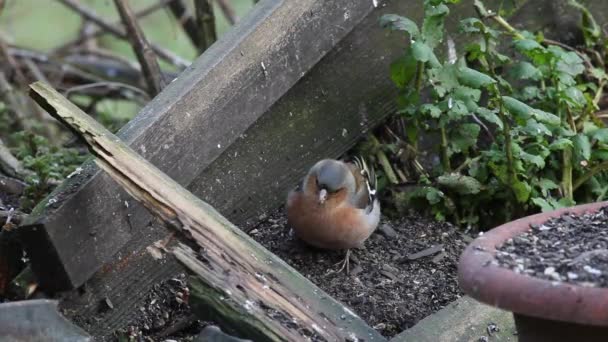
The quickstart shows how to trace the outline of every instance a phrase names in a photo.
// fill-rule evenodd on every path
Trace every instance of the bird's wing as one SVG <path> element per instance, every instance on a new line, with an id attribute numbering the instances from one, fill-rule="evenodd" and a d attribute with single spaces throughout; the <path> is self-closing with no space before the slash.
<path id="1" fill-rule="evenodd" d="M 377 182 L 375 173 L 373 167 L 368 166 L 368 165 L 362 157 L 354 157 L 353 160 L 355 168 L 351 168 L 357 184 L 357 189 L 355 195 L 353 196 L 352 203 L 359 208 L 369 211 L 373 210 L 373 208 L 376 196 L 376 186 Z"/>

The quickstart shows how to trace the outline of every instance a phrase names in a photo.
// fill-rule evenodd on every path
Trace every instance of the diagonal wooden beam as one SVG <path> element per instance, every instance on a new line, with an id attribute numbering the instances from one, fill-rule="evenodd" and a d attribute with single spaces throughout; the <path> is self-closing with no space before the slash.
<path id="1" fill-rule="evenodd" d="M 337 341 L 367 339 L 373 330 L 357 316 L 351 314 L 349 320 L 356 322 L 354 328 L 346 330 L 339 326 L 340 320 L 332 321 L 326 318 L 337 318 L 348 310 L 335 308 L 340 305 L 313 306 L 314 298 L 324 294 L 321 290 L 279 258 L 260 245 L 227 220 L 212 207 L 195 196 L 131 149 L 123 142 L 47 84 L 37 81 L 30 86 L 32 96 L 39 105 L 83 139 L 96 158 L 95 162 L 115 181 L 156 216 L 188 238 L 190 244 L 180 243 L 172 252 L 196 276 L 193 296 L 199 306 L 215 314 L 202 318 L 212 319 L 230 330 L 238 332 L 241 336 L 259 341 L 296 341 L 300 340 Z"/>

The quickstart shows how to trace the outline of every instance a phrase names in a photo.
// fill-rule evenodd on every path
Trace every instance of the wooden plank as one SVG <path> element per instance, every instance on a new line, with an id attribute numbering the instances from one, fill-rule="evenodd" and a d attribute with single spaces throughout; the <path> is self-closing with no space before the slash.
<path id="1" fill-rule="evenodd" d="M 357 340 L 380 336 L 359 317 L 352 315 L 349 319 L 355 321 L 352 329 L 344 329 L 340 323 L 344 310 L 334 310 L 334 305 L 316 305 L 317 294 L 322 291 L 279 258 L 260 245 L 226 219 L 212 207 L 191 193 L 131 149 L 122 141 L 47 84 L 38 81 L 30 86 L 32 96 L 39 105 L 65 125 L 77 132 L 86 142 L 89 149 L 96 157 L 95 162 L 116 182 L 140 203 L 165 223 L 175 229 L 185 241 L 171 251 L 196 276 L 190 281 L 193 286 L 190 295 L 204 320 L 213 319 L 225 329 L 258 341 L 295 341 L 299 340 L 338 341 L 349 339 Z"/>
<path id="2" fill-rule="evenodd" d="M 120 132 L 120 136 L 145 157 L 181 184 L 188 185 L 318 61 L 363 18 L 373 9 L 372 2 L 305 0 L 299 1 L 267 0 L 262 2 L 228 34 L 214 45 L 153 100 Z M 23 232 L 33 267 L 43 285 L 50 290 L 62 290 L 81 285 L 134 236 L 131 227 L 140 227 L 151 220 L 149 214 L 139 206 L 125 207 L 128 196 L 88 162 L 79 176 L 71 178 L 49 197 L 52 201 L 40 204 Z"/>
<path id="3" fill-rule="evenodd" d="M 517 342 L 516 330 L 512 314 L 513 313 L 480 303 L 468 296 L 463 296 L 436 313 L 422 320 L 406 331 L 392 338 L 389 342 L 407 342 L 411 341 L 422 342 L 435 342 L 440 341 L 461 342 L 482 341 L 485 336 L 487 342 Z"/>

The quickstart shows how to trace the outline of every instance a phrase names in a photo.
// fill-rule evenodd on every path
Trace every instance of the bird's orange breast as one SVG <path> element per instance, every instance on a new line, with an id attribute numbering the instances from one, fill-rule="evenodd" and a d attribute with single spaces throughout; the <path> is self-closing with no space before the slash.
<path id="1" fill-rule="evenodd" d="M 297 237 L 310 244 L 317 247 L 331 249 L 346 249 L 360 246 L 371 234 L 374 228 L 370 226 L 364 218 L 362 210 L 346 205 L 341 205 L 345 200 L 337 198 L 323 204 L 319 204 L 317 199 L 302 192 L 290 193 L 287 205 L 287 215 L 289 224 L 293 229 Z"/>

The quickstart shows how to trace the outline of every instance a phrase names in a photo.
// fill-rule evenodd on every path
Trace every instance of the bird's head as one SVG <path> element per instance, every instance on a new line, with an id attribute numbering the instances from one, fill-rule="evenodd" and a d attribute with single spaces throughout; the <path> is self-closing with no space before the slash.
<path id="1" fill-rule="evenodd" d="M 310 175 L 313 176 L 316 181 L 316 188 L 319 204 L 324 204 L 331 198 L 343 191 L 354 192 L 355 186 L 355 180 L 349 168 L 342 162 L 335 160 L 326 159 L 318 162 L 311 170 Z"/>

